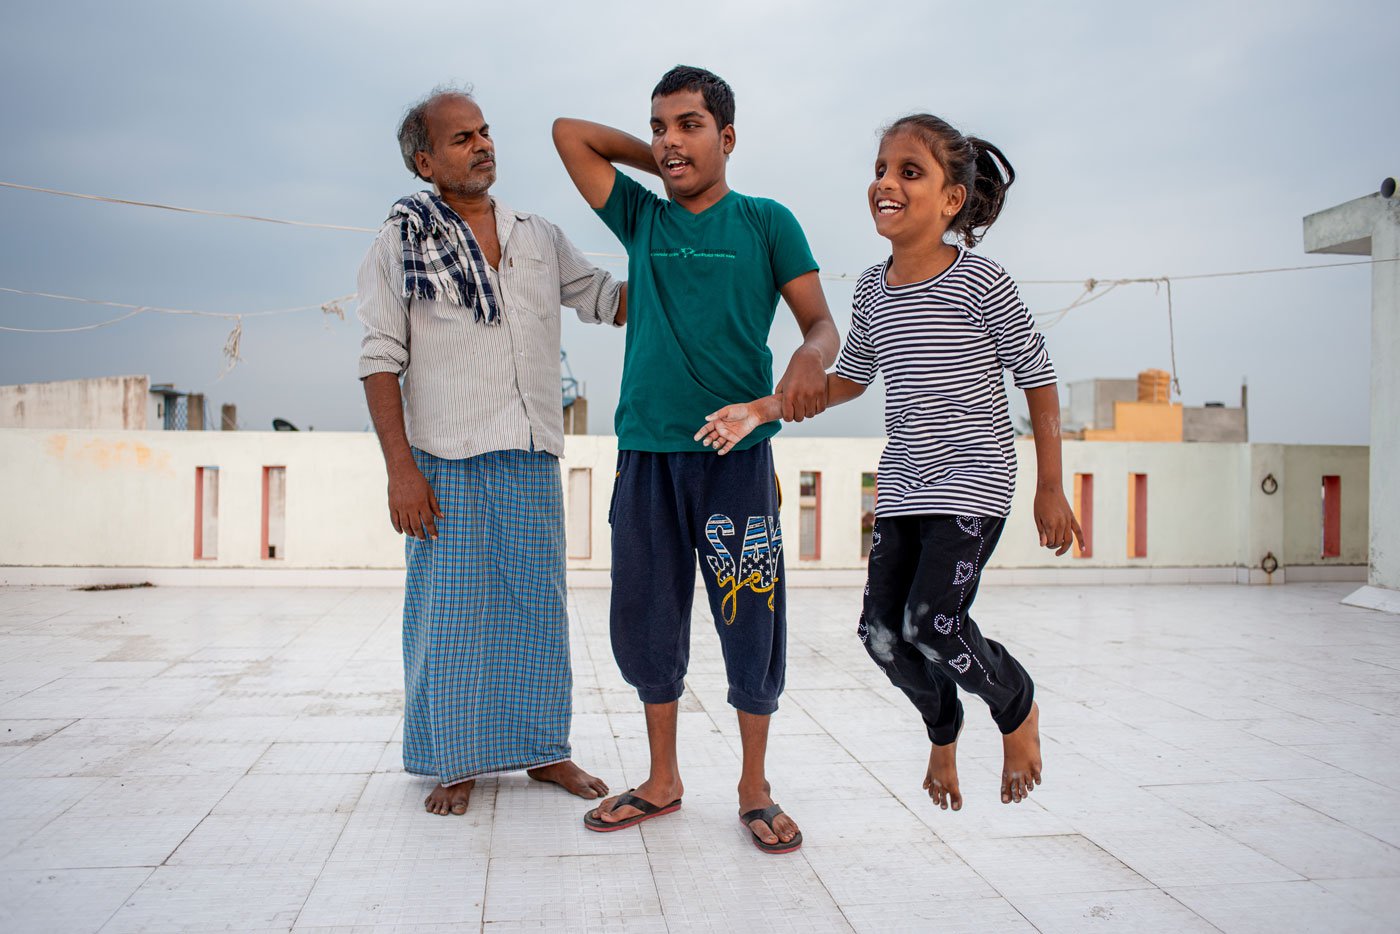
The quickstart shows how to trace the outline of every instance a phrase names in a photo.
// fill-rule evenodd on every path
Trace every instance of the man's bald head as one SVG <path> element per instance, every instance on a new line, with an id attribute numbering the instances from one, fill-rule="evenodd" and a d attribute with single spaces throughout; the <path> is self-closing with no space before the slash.
<path id="1" fill-rule="evenodd" d="M 416 161 L 416 152 L 432 152 L 432 142 L 429 125 L 430 112 L 438 102 L 450 99 L 462 99 L 476 103 L 470 86 L 462 87 L 447 85 L 440 85 L 411 107 L 405 114 L 399 126 L 397 135 L 403 160 L 409 171 L 416 177 L 427 181 L 420 173 Z"/>

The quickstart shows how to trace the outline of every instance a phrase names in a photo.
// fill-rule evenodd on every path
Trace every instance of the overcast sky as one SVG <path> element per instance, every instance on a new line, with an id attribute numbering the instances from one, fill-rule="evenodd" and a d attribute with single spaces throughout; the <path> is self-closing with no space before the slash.
<path id="1" fill-rule="evenodd" d="M 397 197 L 419 187 L 402 166 L 393 133 L 405 106 L 440 81 L 472 82 L 497 140 L 500 199 L 556 221 L 584 251 L 617 252 L 618 244 L 573 190 L 548 140 L 554 116 L 584 116 L 645 134 L 651 86 L 671 64 L 705 65 L 736 88 L 738 144 L 729 169 L 733 188 L 786 202 L 802 223 L 825 272 L 854 274 L 888 255 L 863 202 L 880 127 L 906 112 L 926 109 L 1000 146 L 1019 172 L 1001 219 L 980 248 L 1020 279 L 1077 279 L 1190 274 L 1329 261 L 1302 253 L 1302 216 L 1375 191 L 1383 176 L 1400 174 L 1400 121 L 1394 119 L 1400 4 L 1375 2 L 1122 4 L 715 2 L 700 4 L 371 4 L 367 3 L 74 3 L 9 7 L 0 37 L 0 180 L 190 206 L 373 227 Z M 0 189 L 0 286 L 222 312 L 310 305 L 350 291 L 369 235 L 184 216 Z M 1249 379 L 1253 441 L 1367 443 L 1370 269 L 1358 267 L 1176 284 L 1176 360 L 1186 403 L 1238 402 L 1240 380 Z M 318 429 L 364 430 L 368 420 L 355 372 L 359 327 L 314 313 L 246 322 L 241 365 L 220 381 L 226 322 L 154 316 L 70 336 L 0 333 L 0 383 L 139 373 L 237 405 L 244 428 L 267 428 L 275 415 Z M 1062 382 L 1170 366 L 1165 297 L 1142 285 L 1122 288 L 1045 332 Z M 594 431 L 610 431 L 621 366 L 622 335 L 567 320 L 563 336 L 574 374 L 587 385 Z M 70 327 L 112 317 L 112 311 L 0 294 L 0 325 Z M 868 396 L 796 430 L 824 435 L 878 432 L 878 402 Z M 1032 310 L 1060 308 L 1079 294 L 1075 286 L 1023 286 Z M 798 338 L 783 308 L 771 339 L 779 374 Z M 827 296 L 843 333 L 849 321 L 850 284 L 827 282 Z"/>

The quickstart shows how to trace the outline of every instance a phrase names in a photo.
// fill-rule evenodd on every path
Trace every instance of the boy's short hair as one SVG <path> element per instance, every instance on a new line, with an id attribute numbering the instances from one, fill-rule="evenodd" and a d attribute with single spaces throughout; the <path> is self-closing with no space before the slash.
<path id="1" fill-rule="evenodd" d="M 662 76 L 652 93 L 652 99 L 685 91 L 700 92 L 706 107 L 714 117 L 720 129 L 733 125 L 735 116 L 735 103 L 734 94 L 730 85 L 717 75 L 705 69 L 691 66 L 677 65 Z"/>

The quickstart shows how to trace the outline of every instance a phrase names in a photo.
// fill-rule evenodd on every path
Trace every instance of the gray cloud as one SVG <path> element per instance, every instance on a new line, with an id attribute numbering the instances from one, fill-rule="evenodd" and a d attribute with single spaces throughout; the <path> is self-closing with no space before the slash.
<path id="1" fill-rule="evenodd" d="M 549 216 L 587 250 L 616 252 L 617 244 L 572 190 L 547 138 L 552 117 L 577 114 L 643 131 L 654 78 L 678 60 L 713 67 L 737 88 L 739 144 L 730 169 L 734 188 L 781 199 L 797 213 L 827 271 L 855 273 L 886 255 L 862 202 L 879 126 L 910 109 L 932 110 L 1002 146 L 1021 173 L 1002 219 L 981 248 L 1023 279 L 1162 275 L 1312 262 L 1301 250 L 1301 216 L 1371 191 L 1383 176 L 1399 172 L 1400 131 L 1373 94 L 1396 86 L 1391 37 L 1400 23 L 1394 4 L 1175 5 L 1147 12 L 1119 4 L 980 6 L 719 3 L 700 9 L 597 3 L 537 12 L 418 3 L 414 20 L 376 4 L 134 4 L 10 10 L 1 44 L 0 179 L 200 206 L 372 227 L 395 197 L 415 187 L 397 159 L 392 130 L 405 104 L 443 80 L 473 81 L 500 146 L 500 198 Z M 367 236 L 185 217 L 0 190 L 0 285 L 155 304 L 234 311 L 307 304 L 350 291 Z M 1237 399 L 1240 377 L 1248 376 L 1256 440 L 1365 443 L 1368 434 L 1369 272 L 1360 268 L 1178 284 L 1175 290 L 1177 358 L 1187 403 Z M 247 322 L 243 365 L 218 383 L 224 323 L 153 318 L 76 336 L 0 335 L 0 379 L 6 382 L 143 372 L 238 403 L 245 426 L 266 427 L 275 414 L 320 428 L 363 429 L 367 420 L 353 369 L 357 327 L 311 316 Z M 1073 314 L 1046 333 L 1062 379 L 1124 375 L 1169 363 L 1164 299 L 1148 286 L 1133 286 Z M 607 428 L 621 365 L 621 335 L 571 324 L 564 334 L 574 371 L 588 386 L 595 430 Z M 0 323 L 41 328 L 101 320 L 103 311 L 0 296 Z M 878 429 L 878 404 L 868 398 L 789 431 L 865 435 Z M 1053 309 L 1075 298 L 1075 287 L 1025 286 L 1032 309 Z M 783 308 L 771 342 L 780 368 L 797 339 Z M 829 282 L 826 292 L 841 325 L 848 321 L 849 285 Z"/>

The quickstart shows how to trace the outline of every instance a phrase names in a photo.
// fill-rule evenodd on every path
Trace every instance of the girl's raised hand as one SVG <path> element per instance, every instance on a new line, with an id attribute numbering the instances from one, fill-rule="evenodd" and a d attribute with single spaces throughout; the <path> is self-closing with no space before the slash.
<path id="1" fill-rule="evenodd" d="M 758 407 L 755 402 L 729 405 L 707 416 L 705 425 L 695 435 L 693 439 L 715 449 L 719 455 L 725 454 L 762 422 L 757 411 Z"/>

